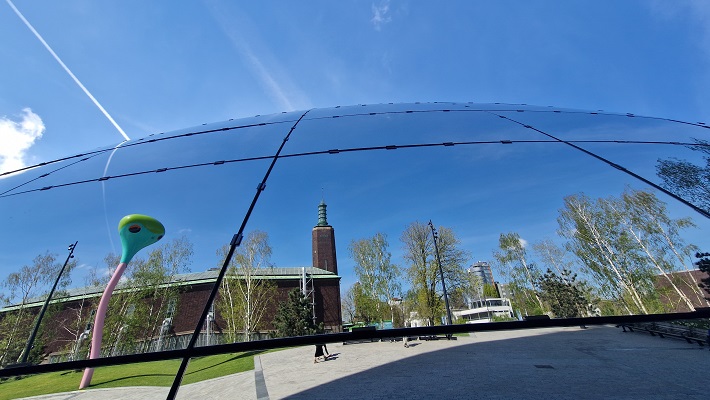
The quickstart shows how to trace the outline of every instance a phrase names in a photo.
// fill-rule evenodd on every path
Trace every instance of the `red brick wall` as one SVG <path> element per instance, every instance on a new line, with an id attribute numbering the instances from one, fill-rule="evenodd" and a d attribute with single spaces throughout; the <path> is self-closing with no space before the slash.
<path id="1" fill-rule="evenodd" d="M 93 322 L 93 318 L 89 315 L 98 302 L 99 296 L 94 298 L 63 303 L 61 309 L 55 312 L 45 314 L 46 322 L 43 326 L 49 330 L 50 341 L 45 346 L 45 354 L 60 351 L 68 345 L 73 345 L 76 338 L 73 334 L 79 329 L 79 333 L 83 332 L 86 322 Z M 204 283 L 182 288 L 176 311 L 173 317 L 173 332 L 177 334 L 193 333 L 214 284 Z M 322 322 L 328 331 L 340 333 L 342 324 L 340 305 L 340 278 L 335 278 L 314 279 L 314 296 L 316 304 L 315 310 L 317 323 Z M 279 304 L 287 300 L 289 291 L 293 289 L 300 289 L 300 278 L 295 277 L 291 279 L 284 279 L 274 280 L 277 284 L 277 298 L 265 315 L 263 330 L 270 330 L 274 328 L 272 322 Z M 213 330 L 219 333 L 227 326 L 217 311 Z M 77 313 L 82 301 L 85 301 L 81 313 L 83 320 L 80 327 L 76 327 Z M 36 307 L 28 311 L 34 314 L 38 313 L 40 307 Z"/>
<path id="2" fill-rule="evenodd" d="M 340 287 L 339 278 L 326 278 L 324 279 L 314 279 L 314 296 L 316 304 L 315 310 L 317 323 L 323 322 L 326 328 L 334 332 L 341 332 L 342 320 L 340 313 Z M 182 294 L 176 314 L 173 320 L 175 333 L 193 332 L 203 310 L 211 289 L 211 284 L 206 284 L 193 287 L 188 291 Z M 300 289 L 300 278 L 274 280 L 277 284 L 277 297 L 265 314 L 263 330 L 269 330 L 274 329 L 272 322 L 277 312 L 279 304 L 288 300 L 288 292 L 294 289 Z M 216 325 L 215 331 L 219 332 L 227 326 L 217 310 L 215 318 Z"/>
<path id="3" fill-rule="evenodd" d="M 698 270 L 676 272 L 668 275 L 676 286 L 692 303 L 696 307 L 709 307 L 707 300 L 710 300 L 710 291 L 706 288 L 702 289 L 703 280 L 709 278 L 708 274 Z M 657 276 L 655 280 L 655 285 L 660 295 L 662 302 L 671 308 L 668 312 L 685 312 L 690 311 L 688 306 L 680 297 L 671 284 L 664 276 Z M 701 295 L 694 291 L 691 285 L 699 287 Z"/>
<path id="4" fill-rule="evenodd" d="M 323 269 L 337 274 L 337 262 L 334 229 L 330 226 L 317 226 L 313 228 L 312 235 L 313 263 L 313 267 Z"/>

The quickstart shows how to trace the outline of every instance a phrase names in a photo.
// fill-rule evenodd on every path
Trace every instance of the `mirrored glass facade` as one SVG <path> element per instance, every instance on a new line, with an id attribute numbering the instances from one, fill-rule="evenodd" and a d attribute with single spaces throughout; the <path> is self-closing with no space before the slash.
<path id="1" fill-rule="evenodd" d="M 72 287 L 83 288 L 93 267 L 100 276 L 108 272 L 105 256 L 122 252 L 116 224 L 125 215 L 138 213 L 152 216 L 163 223 L 167 233 L 158 246 L 183 237 L 194 249 L 179 285 L 205 288 L 183 302 L 200 311 L 223 260 L 220 252 L 246 220 L 245 238 L 257 231 L 266 233 L 271 251 L 264 275 L 284 281 L 280 301 L 290 289 L 306 290 L 310 278 L 314 313 L 329 333 L 342 330 L 341 295 L 358 281 L 350 248 L 354 241 L 381 233 L 386 235 L 393 263 L 405 270 L 413 263 L 402 237 L 413 222 L 454 231 L 460 249 L 467 254 L 465 269 L 477 260 L 490 262 L 496 282 L 526 281 L 520 277 L 519 260 L 500 262 L 501 234 L 517 234 L 528 261 L 541 274 L 556 267 L 536 251 L 534 246 L 547 241 L 562 251 L 565 263 L 594 289 L 594 307 L 601 312 L 645 312 L 685 311 L 683 295 L 696 307 L 707 306 L 697 277 L 681 277 L 695 268 L 695 251 L 710 251 L 707 216 L 702 214 L 703 205 L 681 195 L 657 174 L 662 160 L 684 161 L 706 169 L 708 128 L 703 124 L 632 115 L 519 105 L 456 103 L 415 103 L 335 107 L 225 121 L 129 141 L 2 176 L 0 180 L 0 221 L 3 227 L 0 260 L 4 276 L 32 263 L 35 256 L 51 252 L 61 261 L 66 245 L 78 241 Z M 327 225 L 332 227 L 334 262 L 314 266 L 320 203 L 327 204 Z M 198 312 L 179 309 L 171 318 L 171 337 L 192 333 Z M 634 274 L 653 274 L 653 281 L 674 281 L 660 292 L 649 286 L 630 287 Z M 257 338 L 274 329 L 273 321 L 277 306 L 272 306 L 254 331 Z M 625 211 L 624 195 L 647 201 Z M 218 317 L 213 328 L 225 334 L 231 327 Z M 404 272 L 400 297 L 413 286 Z M 257 202 L 252 203 L 267 171 L 271 171 Z M 317 292 L 318 286 L 330 278 L 327 291 Z M 152 248 L 147 248 L 135 257 L 146 259 Z M 512 299 L 519 316 L 527 313 Z"/>

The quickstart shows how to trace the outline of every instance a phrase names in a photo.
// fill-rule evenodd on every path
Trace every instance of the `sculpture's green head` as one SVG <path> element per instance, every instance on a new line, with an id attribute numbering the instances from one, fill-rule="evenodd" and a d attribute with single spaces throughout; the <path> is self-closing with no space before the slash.
<path id="1" fill-rule="evenodd" d="M 138 251 L 160 240 L 165 235 L 165 229 L 162 223 L 151 217 L 145 215 L 135 214 L 124 216 L 119 222 L 118 229 L 122 244 L 122 250 L 121 263 L 128 263 Z"/>

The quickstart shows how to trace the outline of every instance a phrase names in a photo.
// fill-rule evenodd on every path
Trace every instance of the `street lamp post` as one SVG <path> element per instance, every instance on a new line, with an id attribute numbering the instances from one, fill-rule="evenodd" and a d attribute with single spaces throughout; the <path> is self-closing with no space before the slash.
<path id="1" fill-rule="evenodd" d="M 21 364 L 27 363 L 27 359 L 28 357 L 40 325 L 42 319 L 48 306 L 50 300 L 53 294 L 70 259 L 74 257 L 73 253 L 78 242 L 78 241 L 68 246 L 69 253 L 55 281 L 53 286 L 46 299 L 38 316 L 33 330 L 31 333 L 25 348 L 18 363 Z"/>
<path id="2" fill-rule="evenodd" d="M 428 224 L 432 232 L 438 266 L 442 283 L 443 292 L 445 303 L 446 310 L 447 314 L 447 325 L 452 325 L 452 318 L 448 298 L 445 282 L 444 276 L 439 253 L 438 246 L 437 242 L 438 236 L 433 224 L 430 219 Z"/>

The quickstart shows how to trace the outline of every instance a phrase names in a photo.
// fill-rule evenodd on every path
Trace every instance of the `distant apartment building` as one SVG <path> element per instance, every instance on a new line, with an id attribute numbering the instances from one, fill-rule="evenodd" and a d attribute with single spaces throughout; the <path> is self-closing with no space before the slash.
<path id="1" fill-rule="evenodd" d="M 495 283 L 492 272 L 491 268 L 488 262 L 483 261 L 479 261 L 471 265 L 467 270 L 467 272 L 475 275 L 480 277 L 483 283 L 484 284 L 495 285 Z"/>

